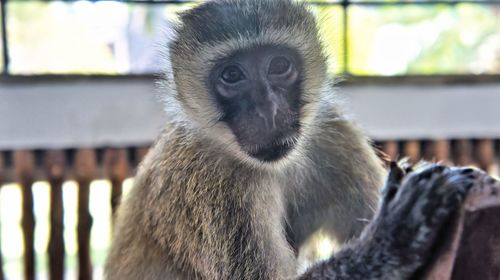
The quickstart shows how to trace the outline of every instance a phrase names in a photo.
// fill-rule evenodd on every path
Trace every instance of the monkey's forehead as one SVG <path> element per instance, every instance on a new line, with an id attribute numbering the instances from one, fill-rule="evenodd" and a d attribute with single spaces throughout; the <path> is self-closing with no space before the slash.
<path id="1" fill-rule="evenodd" d="M 253 37 L 257 36 L 262 32 L 270 28 L 291 29 L 309 25 L 315 27 L 315 22 L 313 17 L 303 4 L 298 3 L 287 0 L 224 0 L 220 1 L 210 1 L 200 5 L 188 11 L 181 15 L 182 24 L 179 29 L 179 41 L 192 38 L 203 44 L 224 41 L 230 38 L 235 38 L 243 36 Z"/>
<path id="2" fill-rule="evenodd" d="M 208 46 L 218 46 L 225 43 L 239 49 L 253 45 L 285 45 L 298 49 L 302 48 L 306 52 L 311 51 L 306 49 L 319 47 L 319 40 L 317 35 L 316 22 L 314 17 L 304 4 L 287 0 L 222 0 L 206 2 L 180 15 L 182 24 L 177 28 L 177 38 L 170 44 L 171 54 L 185 56 L 202 52 Z M 231 47 L 217 50 L 219 54 L 224 55 Z"/>

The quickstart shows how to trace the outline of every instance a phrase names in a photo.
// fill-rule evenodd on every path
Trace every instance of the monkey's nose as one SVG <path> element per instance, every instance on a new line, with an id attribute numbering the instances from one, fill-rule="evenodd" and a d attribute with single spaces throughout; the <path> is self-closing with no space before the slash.
<path id="1" fill-rule="evenodd" d="M 274 102 L 270 101 L 264 106 L 257 107 L 256 111 L 258 116 L 262 119 L 263 119 L 267 130 L 275 130 L 276 128 L 276 124 L 277 106 Z"/>

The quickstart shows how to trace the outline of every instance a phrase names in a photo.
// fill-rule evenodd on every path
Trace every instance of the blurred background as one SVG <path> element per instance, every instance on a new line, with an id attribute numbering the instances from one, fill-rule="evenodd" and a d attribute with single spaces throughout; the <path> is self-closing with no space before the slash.
<path id="1" fill-rule="evenodd" d="M 1 0 L 0 95 L 0 279 L 102 279 L 102 270 L 112 231 L 112 212 L 131 187 L 136 166 L 161 128 L 164 119 L 159 98 L 163 92 L 155 88 L 155 80 L 169 64 L 163 55 L 174 24 L 178 22 L 177 13 L 197 5 L 199 1 L 126 0 L 120 1 L 57 1 Z M 329 72 L 337 77 L 339 98 L 344 100 L 352 115 L 374 140 L 374 145 L 389 159 L 408 157 L 415 162 L 422 158 L 454 164 L 475 165 L 497 176 L 500 148 L 500 0 L 385 0 L 308 1 L 311 9 L 319 18 L 318 26 L 330 61 Z M 333 245 L 326 243 L 320 246 L 326 256 Z"/>

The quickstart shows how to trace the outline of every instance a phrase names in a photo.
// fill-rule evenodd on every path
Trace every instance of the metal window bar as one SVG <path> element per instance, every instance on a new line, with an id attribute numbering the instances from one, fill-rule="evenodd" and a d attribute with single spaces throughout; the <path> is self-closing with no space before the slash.
<path id="1" fill-rule="evenodd" d="M 343 75 L 350 75 L 349 70 L 349 37 L 349 14 L 348 10 L 350 6 L 390 6 L 413 5 L 447 5 L 451 6 L 464 3 L 480 5 L 500 5 L 500 0 L 400 0 L 392 2 L 381 0 L 333 0 L 329 1 L 307 1 L 308 5 L 319 6 L 336 6 L 340 5 L 342 7 L 343 19 L 342 35 L 343 41 L 342 50 L 343 48 Z M 1 38 L 3 62 L 3 67 L 2 76 L 11 76 L 9 69 L 10 60 L 9 53 L 7 10 L 7 2 L 25 1 L 27 0 L 0 0 L 1 16 L 1 28 L 2 34 Z M 159 4 L 169 4 L 174 5 L 192 3 L 200 3 L 204 1 L 188 0 L 88 0 L 92 2 L 112 1 L 130 4 L 146 4 L 150 5 Z M 50 2 L 59 1 L 69 3 L 79 1 L 77 0 L 45 0 L 45 2 Z M 453 76 L 464 76 L 462 75 L 450 75 Z"/>
<path id="2" fill-rule="evenodd" d="M 7 0 L 1 0 L 0 6 L 1 12 L 1 30 L 2 34 L 1 38 L 2 42 L 2 47 L 3 65 L 3 69 L 2 73 L 4 76 L 9 74 L 9 66 L 10 62 L 8 46 L 7 27 Z"/>

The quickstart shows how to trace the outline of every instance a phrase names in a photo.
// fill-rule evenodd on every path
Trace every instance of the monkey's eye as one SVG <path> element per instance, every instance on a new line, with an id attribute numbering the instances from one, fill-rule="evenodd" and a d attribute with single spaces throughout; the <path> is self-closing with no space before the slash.
<path id="1" fill-rule="evenodd" d="M 229 84 L 234 84 L 240 81 L 245 79 L 245 77 L 243 73 L 239 67 L 232 65 L 234 66 L 229 66 L 224 69 L 221 75 L 221 79 L 225 82 Z"/>
<path id="2" fill-rule="evenodd" d="M 274 75 L 281 75 L 286 74 L 289 70 L 291 65 L 290 61 L 286 58 L 282 56 L 279 56 L 272 59 L 269 68 L 269 74 Z"/>

